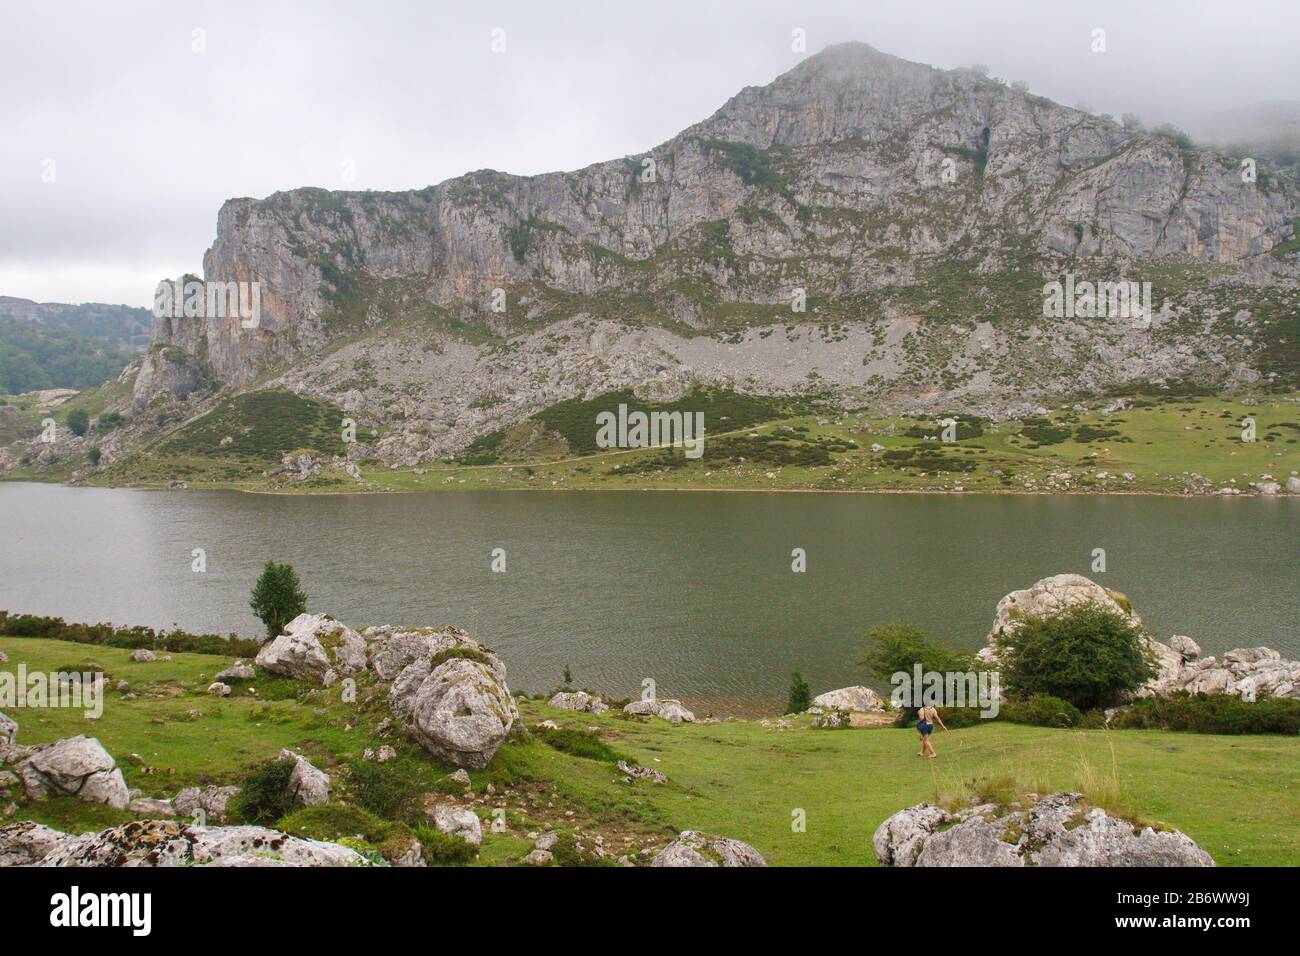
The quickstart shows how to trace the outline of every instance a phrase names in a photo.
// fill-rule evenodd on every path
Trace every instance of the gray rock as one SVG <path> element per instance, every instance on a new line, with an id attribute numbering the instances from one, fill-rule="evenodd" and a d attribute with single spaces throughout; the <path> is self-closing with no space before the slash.
<path id="1" fill-rule="evenodd" d="M 118 809 L 125 809 L 129 802 L 129 795 L 123 776 L 112 758 L 97 740 L 80 735 L 35 748 L 13 768 L 22 781 L 28 796 L 33 799 L 42 799 L 49 796 L 72 795 L 88 802 L 107 804 Z"/>
<path id="2" fill-rule="evenodd" d="M 438 804 L 433 809 L 429 819 L 439 831 L 450 836 L 455 836 L 474 846 L 481 846 L 482 838 L 481 824 L 477 815 L 471 810 L 447 804 Z"/>
<path id="3" fill-rule="evenodd" d="M 432 668 L 430 661 L 422 659 L 407 665 L 391 686 L 389 700 L 395 714 L 404 719 L 404 732 L 437 758 L 458 767 L 477 770 L 485 768 L 509 733 L 518 711 L 503 678 L 504 669 L 469 658 L 453 657 Z"/>
<path id="4" fill-rule="evenodd" d="M 766 866 L 765 860 L 752 846 L 737 840 L 705 834 L 695 831 L 683 831 L 677 838 L 654 857 L 651 866 L 656 867 L 761 867 Z"/>
<path id="5" fill-rule="evenodd" d="M 130 802 L 127 809 L 133 814 L 139 817 L 171 819 L 175 818 L 177 814 L 170 801 L 136 796 Z"/>
<path id="6" fill-rule="evenodd" d="M 331 683 L 337 674 L 353 675 L 366 669 L 366 644 L 358 633 L 327 616 L 303 613 L 286 625 L 285 632 L 263 647 L 256 656 L 256 665 L 269 672 L 324 684 Z"/>
<path id="7" fill-rule="evenodd" d="M 659 783 L 667 783 L 668 779 L 666 775 L 659 771 L 652 768 L 631 765 L 621 759 L 616 765 L 619 770 L 629 777 L 635 779 L 647 779 Z"/>
<path id="8" fill-rule="evenodd" d="M 254 667 L 242 659 L 236 661 L 229 667 L 216 674 L 214 680 L 225 683 L 236 681 L 253 680 L 257 674 Z"/>
<path id="9" fill-rule="evenodd" d="M 188 866 L 278 866 L 307 867 L 368 865 L 366 859 L 352 849 L 333 843 L 302 839 L 263 827 L 247 826 L 198 828 L 171 821 L 137 821 L 95 833 L 89 833 L 63 842 L 43 858 L 41 865 L 107 867 L 132 866 L 159 867 Z"/>
<path id="10" fill-rule="evenodd" d="M 606 705 L 600 696 L 581 691 L 574 692 L 558 692 L 548 702 L 548 706 L 579 712 L 589 712 L 598 715 L 606 709 Z"/>
<path id="11" fill-rule="evenodd" d="M 225 822 L 230 801 L 240 793 L 239 786 L 218 786 L 212 785 L 203 788 L 191 787 L 182 789 L 172 800 L 172 805 L 179 816 L 194 820 L 201 811 L 207 821 Z"/>
<path id="12" fill-rule="evenodd" d="M 208 693 L 218 696 L 223 697 L 229 696 L 232 692 L 232 688 L 227 684 L 218 681 L 209 685 L 207 689 Z"/>
<path id="13" fill-rule="evenodd" d="M 279 753 L 279 760 L 293 760 L 295 765 L 287 783 L 287 795 L 292 803 L 299 806 L 312 806 L 328 803 L 330 798 L 331 780 L 330 776 L 313 765 L 304 757 L 286 748 Z"/>
<path id="14" fill-rule="evenodd" d="M 813 704 L 824 709 L 865 712 L 884 710 L 884 701 L 877 692 L 864 686 L 851 686 L 823 693 L 813 699 Z"/>
<path id="15" fill-rule="evenodd" d="M 1108 815 L 1104 810 L 1086 805 L 1081 794 L 1064 792 L 1048 795 L 1025 806 L 998 807 L 993 805 L 971 806 L 952 812 L 924 803 L 896 813 L 882 823 L 872 838 L 877 861 L 886 866 L 950 867 L 957 866 L 1004 867 L 1036 866 L 1121 867 L 1214 866 L 1213 858 L 1183 833 L 1169 828 L 1136 827 L 1132 822 Z"/>
<path id="16" fill-rule="evenodd" d="M 157 657 L 153 651 L 146 649 L 137 649 L 131 655 L 132 660 L 138 662 L 153 662 L 157 660 Z"/>
<path id="17" fill-rule="evenodd" d="M 667 720 L 672 723 L 691 722 L 695 720 L 694 714 L 677 700 L 672 699 L 634 700 L 624 707 L 624 712 L 629 714 L 652 715 Z"/>
<path id="18" fill-rule="evenodd" d="M 0 761 L 3 761 L 7 749 L 15 743 L 19 726 L 17 722 L 2 712 L 0 712 Z"/>
<path id="19" fill-rule="evenodd" d="M 522 865 L 531 866 L 542 866 L 549 865 L 553 859 L 553 855 L 550 851 L 539 849 L 534 849 L 525 856 L 521 861 Z"/>
<path id="20" fill-rule="evenodd" d="M 1201 649 L 1199 645 L 1189 637 L 1181 635 L 1174 635 L 1169 639 L 1168 644 L 1173 650 L 1182 655 L 1185 660 L 1193 660 L 1199 657 L 1201 653 Z"/>
<path id="21" fill-rule="evenodd" d="M 0 868 L 7 867 L 37 865 L 52 851 L 72 838 L 47 826 L 29 821 L 0 826 Z"/>

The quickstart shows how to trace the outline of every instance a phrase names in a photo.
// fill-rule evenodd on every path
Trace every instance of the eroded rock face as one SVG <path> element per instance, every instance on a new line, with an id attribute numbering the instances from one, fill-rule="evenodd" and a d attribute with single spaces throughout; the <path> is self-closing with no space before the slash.
<path id="1" fill-rule="evenodd" d="M 282 866 L 305 867 L 368 865 L 368 861 L 354 850 L 334 843 L 301 839 L 267 828 L 252 826 L 197 828 L 175 822 L 154 820 L 135 822 L 65 840 L 43 858 L 40 865 L 107 867 L 129 866 L 162 867 L 198 865 L 221 866 Z"/>
<path id="2" fill-rule="evenodd" d="M 675 724 L 683 722 L 694 722 L 695 715 L 678 700 L 674 699 L 652 699 L 632 701 L 624 707 L 624 712 L 629 714 L 648 715 L 659 717 Z"/>
<path id="3" fill-rule="evenodd" d="M 872 843 L 878 861 L 885 866 L 949 867 L 954 866 L 1004 867 L 1039 866 L 1122 867 L 1215 866 L 1210 855 L 1182 832 L 1165 827 L 1140 827 L 1084 803 L 1082 794 L 1062 792 L 1031 802 L 1001 807 L 987 803 L 951 812 L 927 803 L 902 810 L 887 819 L 876 829 Z"/>
<path id="4" fill-rule="evenodd" d="M 1178 654 L 1177 648 L 1195 649 L 1195 653 L 1180 655 L 1181 666 L 1171 675 L 1164 675 L 1141 690 L 1138 696 L 1161 696 L 1180 691 L 1192 693 L 1222 693 L 1256 700 L 1262 697 L 1300 698 L 1300 661 L 1285 660 L 1277 651 L 1267 647 L 1241 648 L 1229 651 L 1220 660 L 1213 656 L 1200 658 L 1200 648 L 1184 636 L 1171 639 L 1169 646 Z"/>
<path id="5" fill-rule="evenodd" d="M 504 667 L 495 659 L 482 660 L 463 657 L 452 657 L 434 666 L 431 660 L 423 659 L 412 662 L 404 668 L 390 689 L 389 700 L 394 713 L 404 720 L 404 732 L 440 760 L 462 768 L 477 770 L 485 768 L 508 734 L 519 712 L 504 680 Z"/>
<path id="6" fill-rule="evenodd" d="M 366 643 L 357 632 L 327 616 L 304 613 L 293 619 L 286 627 L 285 632 L 262 648 L 256 658 L 256 665 L 269 672 L 329 685 L 339 675 L 353 675 L 366 668 Z"/>
<path id="7" fill-rule="evenodd" d="M 130 799 L 124 779 L 114 760 L 96 739 L 79 735 L 32 749 L 14 768 L 30 798 L 41 799 L 51 796 L 70 795 L 89 802 L 106 804 L 118 809 L 126 809 Z"/>
<path id="8" fill-rule="evenodd" d="M 884 710 L 884 701 L 876 691 L 863 686 L 851 686 L 827 692 L 814 698 L 813 702 L 815 706 L 830 710 L 856 711 L 861 712 Z"/>
<path id="9" fill-rule="evenodd" d="M 693 831 L 683 831 L 677 838 L 654 857 L 651 866 L 656 867 L 763 867 L 767 865 L 763 857 L 751 846 L 740 841 Z"/>

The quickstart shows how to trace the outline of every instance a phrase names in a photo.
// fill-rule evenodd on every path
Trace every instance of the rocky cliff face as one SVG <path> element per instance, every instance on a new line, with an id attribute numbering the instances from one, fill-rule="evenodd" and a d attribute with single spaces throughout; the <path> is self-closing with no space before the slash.
<path id="1" fill-rule="evenodd" d="M 257 329 L 241 329 L 238 317 L 155 321 L 154 340 L 180 349 L 222 381 L 238 387 L 268 373 L 377 419 L 442 423 L 452 430 L 441 439 L 411 428 L 416 459 L 444 453 L 489 428 L 560 398 L 631 384 L 702 379 L 756 391 L 830 390 L 846 396 L 1001 402 L 1134 380 L 1207 375 L 1218 381 L 1253 381 L 1272 366 L 1257 353 L 1282 335 L 1265 312 L 1292 309 L 1300 266 L 1270 254 L 1294 235 L 1295 188 L 1277 175 L 1243 183 L 1237 161 L 1050 102 L 969 71 L 940 71 L 848 43 L 815 55 L 767 86 L 744 89 L 713 116 L 648 152 L 569 172 L 520 177 L 484 170 L 417 191 L 385 193 L 300 190 L 225 203 L 203 268 L 207 281 L 260 281 L 263 307 Z M 1067 271 L 1095 280 L 1153 281 L 1159 314 L 1151 329 L 1108 320 L 1043 320 L 1042 285 Z"/>

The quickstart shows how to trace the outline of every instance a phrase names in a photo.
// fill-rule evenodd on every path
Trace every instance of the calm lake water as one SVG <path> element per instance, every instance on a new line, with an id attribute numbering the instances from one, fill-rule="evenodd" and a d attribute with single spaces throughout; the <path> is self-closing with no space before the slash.
<path id="1" fill-rule="evenodd" d="M 514 687 L 536 693 L 557 686 L 567 662 L 578 684 L 620 695 L 636 695 L 643 677 L 654 677 L 661 696 L 678 696 L 735 711 L 735 702 L 783 698 L 792 665 L 800 665 L 816 692 L 864 680 L 856 664 L 866 629 L 902 619 L 961 647 L 980 647 L 1002 595 L 1055 572 L 1081 572 L 1128 594 L 1157 637 L 1190 634 L 1209 653 L 1263 644 L 1300 657 L 1296 602 L 1300 500 L 628 492 L 471 492 L 354 496 L 260 496 L 232 492 L 108 490 L 0 482 L 0 608 L 62 617 L 254 636 L 261 630 L 247 605 L 248 593 L 266 558 L 293 562 L 314 609 L 358 627 L 374 623 L 459 624 L 503 655 Z M 807 573 L 791 573 L 791 550 L 807 551 Z M 1107 573 L 1091 574 L 1092 550 L 1106 549 Z M 491 571 L 494 548 L 506 549 L 506 573 Z M 191 571 L 195 547 L 206 551 L 207 572 Z"/>

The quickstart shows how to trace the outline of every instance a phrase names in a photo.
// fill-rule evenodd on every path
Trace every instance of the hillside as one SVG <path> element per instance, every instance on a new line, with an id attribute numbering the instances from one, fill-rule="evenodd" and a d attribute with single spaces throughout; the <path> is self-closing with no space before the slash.
<path id="1" fill-rule="evenodd" d="M 205 280 L 261 282 L 261 313 L 255 329 L 233 317 L 157 318 L 128 402 L 113 408 L 136 419 L 105 462 L 124 456 L 212 408 L 232 390 L 282 389 L 333 405 L 366 436 L 347 458 L 402 473 L 455 459 L 485 462 L 483 442 L 502 447 L 514 462 L 563 458 L 573 440 L 545 423 L 570 403 L 630 391 L 640 401 L 684 404 L 695 389 L 724 390 L 775 403 L 816 403 L 826 417 L 850 410 L 928 420 L 944 412 L 996 421 L 1040 417 L 1056 406 L 1121 394 L 1226 394 L 1266 400 L 1300 386 L 1297 188 L 1291 170 L 1261 163 L 1257 181 L 1243 182 L 1237 159 L 1197 146 L 1177 132 L 1147 132 L 1057 104 L 969 70 L 940 71 L 853 43 L 827 48 L 765 86 L 745 88 L 713 115 L 642 154 L 527 178 L 484 169 L 422 190 L 379 193 L 302 189 L 224 203 L 204 266 Z M 1082 281 L 1149 283 L 1151 310 L 1141 317 L 1046 317 L 1044 285 L 1070 276 Z"/>

